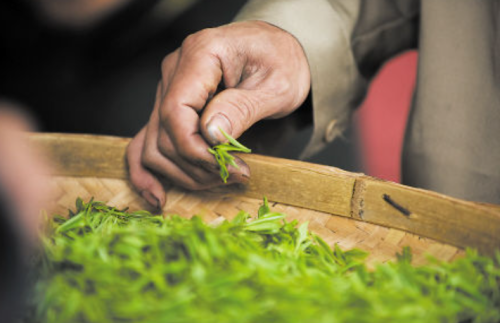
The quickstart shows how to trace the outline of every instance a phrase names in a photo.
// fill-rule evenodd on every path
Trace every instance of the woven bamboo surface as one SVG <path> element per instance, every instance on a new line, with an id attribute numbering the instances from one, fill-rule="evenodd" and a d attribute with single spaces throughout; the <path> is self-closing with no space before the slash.
<path id="1" fill-rule="evenodd" d="M 239 156 L 250 166 L 251 174 L 249 183 L 244 186 L 227 186 L 208 192 L 190 192 L 172 187 L 167 193 L 167 203 L 162 213 L 186 216 L 199 215 L 209 222 L 215 222 L 234 217 L 241 209 L 255 215 L 263 196 L 267 197 L 276 211 L 288 214 L 290 220 L 308 221 L 310 229 L 320 235 L 332 246 L 336 243 L 347 249 L 356 247 L 371 252 L 369 263 L 383 262 L 393 258 L 405 246 L 412 247 L 415 264 L 425 263 L 427 254 L 442 260 L 451 260 L 462 255 L 466 247 L 476 248 L 481 253 L 492 255 L 500 248 L 500 207 L 496 205 L 481 204 L 454 198 L 434 192 L 383 181 L 362 174 L 347 172 L 337 168 L 250 154 Z M 129 139 L 103 136 L 58 134 L 34 134 L 29 140 L 53 162 L 52 184 L 56 197 L 48 208 L 49 213 L 67 214 L 67 208 L 72 208 L 78 196 L 88 201 L 91 197 L 119 208 L 147 209 L 148 205 L 130 187 L 124 155 Z"/>
<path id="2" fill-rule="evenodd" d="M 464 250 L 399 230 L 368 223 L 326 213 L 283 204 L 271 202 L 272 209 L 276 211 L 286 213 L 288 220 L 296 219 L 301 223 L 307 221 L 311 230 L 322 237 L 332 247 L 336 244 L 345 249 L 357 248 L 370 252 L 368 260 L 369 264 L 384 262 L 395 258 L 395 254 L 401 251 L 402 246 L 411 246 L 414 256 L 414 264 L 421 264 L 427 262 L 427 254 L 442 260 L 451 260 L 462 255 Z M 49 214 L 67 215 L 68 209 L 74 208 L 75 201 L 79 196 L 87 202 L 91 197 L 119 208 L 128 207 L 132 210 L 145 209 L 149 207 L 132 189 L 127 180 L 91 177 L 56 176 L 52 178 L 51 183 L 55 197 L 46 210 Z M 244 210 L 254 215 L 262 201 L 256 198 L 209 192 L 190 192 L 175 188 L 171 188 L 167 193 L 167 203 L 162 211 L 163 215 L 174 214 L 189 217 L 195 215 L 201 216 L 208 222 L 215 223 L 234 217 L 240 210 Z"/>

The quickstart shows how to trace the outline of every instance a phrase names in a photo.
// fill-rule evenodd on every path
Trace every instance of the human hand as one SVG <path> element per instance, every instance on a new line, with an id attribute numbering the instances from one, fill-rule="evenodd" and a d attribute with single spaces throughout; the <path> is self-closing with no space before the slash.
<path id="1" fill-rule="evenodd" d="M 4 200 L 9 202 L 10 211 L 15 218 L 9 220 L 14 223 L 27 247 L 35 244 L 38 238 L 38 231 L 41 218 L 40 213 L 50 197 L 48 182 L 49 166 L 33 148 L 28 145 L 25 137 L 27 131 L 33 131 L 33 125 L 19 107 L 11 103 L 0 102 L 0 194 L 4 195 Z"/>
<path id="2" fill-rule="evenodd" d="M 310 74 L 307 60 L 300 44 L 291 34 L 264 22 L 253 21 L 229 24 L 218 28 L 204 30 L 187 37 L 180 48 L 165 58 L 162 63 L 162 78 L 158 86 L 154 108 L 148 123 L 130 143 L 127 152 L 131 182 L 150 204 L 159 207 L 165 203 L 165 196 L 162 184 L 164 180 L 192 190 L 205 189 L 222 184 L 215 159 L 208 151 L 209 146 L 226 141 L 220 132 L 219 127 L 236 139 L 257 121 L 267 118 L 279 118 L 288 115 L 301 105 L 306 98 L 310 88 Z M 237 159 L 238 168 L 229 168 L 230 175 L 228 183 L 245 182 L 249 175 L 249 168 L 241 159 Z"/>
<path id="3" fill-rule="evenodd" d="M 28 145 L 25 132 L 34 130 L 26 115 L 15 104 L 0 101 L 0 274 L 0 317 L 7 322 L 16 322 L 22 317 L 25 310 L 24 305 L 26 300 L 27 282 L 27 267 L 31 253 L 39 242 L 39 226 L 41 218 L 41 211 L 50 196 L 46 178 L 48 169 L 45 162 L 41 159 L 33 148 Z"/>

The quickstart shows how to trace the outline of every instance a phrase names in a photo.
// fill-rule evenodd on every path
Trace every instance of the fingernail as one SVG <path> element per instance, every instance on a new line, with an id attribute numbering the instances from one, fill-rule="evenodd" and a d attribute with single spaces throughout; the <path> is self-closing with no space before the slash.
<path id="1" fill-rule="evenodd" d="M 228 181 L 228 184 L 232 184 L 232 185 L 236 184 L 240 184 L 244 186 L 243 187 L 249 182 L 250 178 L 248 175 L 241 173 L 233 173 L 235 174 L 231 174 Z"/>
<path id="2" fill-rule="evenodd" d="M 158 209 L 162 208 L 161 207 L 159 199 L 154 196 L 154 195 L 147 191 L 143 191 L 141 194 L 142 197 L 151 205 L 157 208 Z"/>
<path id="3" fill-rule="evenodd" d="M 232 126 L 228 118 L 224 115 L 219 113 L 213 116 L 209 121 L 207 125 L 207 131 L 209 135 L 209 140 L 214 144 L 225 142 L 228 141 L 221 132 L 220 129 L 224 130 L 224 131 L 230 135 L 232 134 Z"/>
<path id="4" fill-rule="evenodd" d="M 236 159 L 236 163 L 239 165 L 239 169 L 234 169 L 231 165 L 230 170 L 231 174 L 230 175 L 232 180 L 239 183 L 246 184 L 250 179 L 250 171 L 247 165 L 242 161 L 238 159 Z"/>
<path id="5" fill-rule="evenodd" d="M 235 161 L 236 163 L 239 167 L 239 171 L 241 175 L 246 177 L 249 178 L 250 176 L 250 169 L 248 165 L 241 159 L 239 158 L 235 158 Z"/>
<path id="6" fill-rule="evenodd" d="M 246 174 L 242 173 L 240 176 L 240 182 L 244 184 L 248 183 L 250 179 L 250 176 Z"/>

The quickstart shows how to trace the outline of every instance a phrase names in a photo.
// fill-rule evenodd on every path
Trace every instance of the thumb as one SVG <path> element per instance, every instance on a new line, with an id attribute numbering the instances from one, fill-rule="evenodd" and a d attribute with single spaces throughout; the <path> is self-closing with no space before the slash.
<path id="1" fill-rule="evenodd" d="M 243 89 L 239 88 L 231 88 L 223 91 L 216 95 L 209 103 L 206 107 L 201 118 L 201 130 L 204 137 L 213 145 L 228 141 L 219 130 L 221 129 L 233 137 L 237 138 L 255 123 L 264 118 L 272 116 L 276 113 L 276 105 L 270 96 L 261 91 Z"/>

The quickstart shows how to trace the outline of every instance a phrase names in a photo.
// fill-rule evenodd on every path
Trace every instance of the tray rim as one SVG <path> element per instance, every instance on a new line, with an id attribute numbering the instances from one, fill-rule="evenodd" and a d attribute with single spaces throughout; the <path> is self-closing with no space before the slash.
<path id="1" fill-rule="evenodd" d="M 495 251 L 500 249 L 500 206 L 466 201 L 430 191 L 411 187 L 378 179 L 359 173 L 348 172 L 338 168 L 305 162 L 252 154 L 238 155 L 250 166 L 251 176 L 248 185 L 227 186 L 215 189 L 214 192 L 261 199 L 264 195 L 271 201 L 362 221 L 404 231 L 462 248 L 470 247 L 477 248 L 482 254 L 493 255 Z M 101 135 L 53 133 L 32 133 L 28 135 L 29 142 L 42 152 L 52 163 L 52 176 L 95 177 L 128 180 L 125 153 L 130 138 Z"/>

